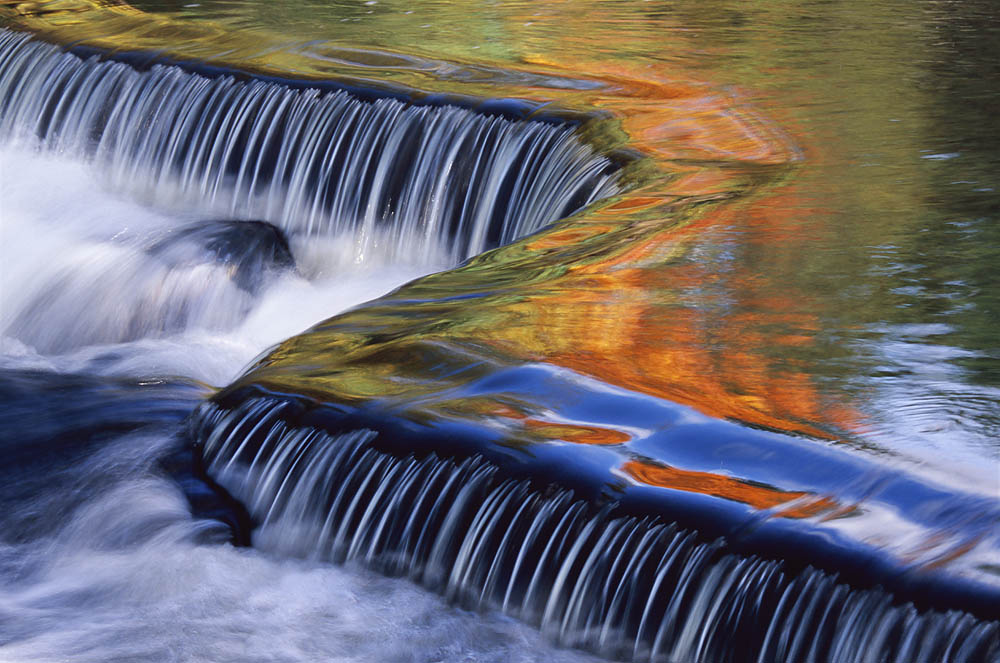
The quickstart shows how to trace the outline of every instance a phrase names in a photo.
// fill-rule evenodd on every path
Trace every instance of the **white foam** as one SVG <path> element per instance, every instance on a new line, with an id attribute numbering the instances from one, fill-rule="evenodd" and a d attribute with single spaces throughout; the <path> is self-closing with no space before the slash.
<path id="1" fill-rule="evenodd" d="M 148 465 L 169 442 L 168 434 L 127 436 L 110 445 L 77 470 L 91 479 L 78 487 L 89 493 L 69 522 L 49 539 L 0 546 L 0 660 L 7 662 L 204 661 L 220 662 L 281 661 L 340 661 L 380 663 L 390 661 L 592 661 L 577 652 L 555 650 L 533 629 L 495 614 L 480 615 L 460 610 L 405 580 L 382 577 L 360 569 L 273 558 L 253 550 L 194 543 L 201 524 L 190 519 L 185 500 L 171 481 L 149 474 Z"/>
<path id="2" fill-rule="evenodd" d="M 585 661 L 584 654 L 554 649 L 535 630 L 501 616 L 467 613 L 405 580 L 385 578 L 363 570 L 272 558 L 254 550 L 195 543 L 206 524 L 192 521 L 185 499 L 174 483 L 151 470 L 156 457 L 170 444 L 174 430 L 120 437 L 76 469 L 87 481 L 74 485 L 61 478 L 54 490 L 80 491 L 77 509 L 53 537 L 24 543 L 0 543 L 0 662 L 194 661 L 342 661 L 346 662 L 435 661 Z M 426 272 L 446 266 L 441 262 L 398 263 L 397 257 L 368 250 L 360 263 L 350 236 L 310 243 L 308 251 L 293 240 L 300 275 L 285 275 L 253 301 L 246 315 L 209 324 L 203 316 L 178 333 L 144 336 L 123 342 L 100 342 L 100 335 L 122 326 L 110 316 L 130 316 L 129 288 L 148 265 L 136 244 L 160 231 L 194 221 L 190 213 L 151 209 L 105 189 L 86 165 L 56 156 L 2 147 L 0 153 L 0 323 L 6 330 L 23 311 L 49 317 L 37 320 L 34 328 L 59 333 L 83 325 L 96 340 L 59 353 L 38 351 L 38 338 L 0 335 L 0 367 L 138 376 L 177 375 L 225 385 L 264 349 L 342 310 L 368 300 Z M 196 288 L 222 276 L 207 270 L 191 276 L 186 298 L 207 297 L 213 308 L 240 294 L 232 288 Z M 39 313 L 37 285 L 73 269 L 82 279 L 68 284 L 74 291 L 50 294 L 61 303 Z M 41 501 L 17 505 L 30 510 Z"/>
<path id="3" fill-rule="evenodd" d="M 61 370 L 111 375 L 181 375 L 221 386 L 232 380 L 251 361 L 269 347 L 337 313 L 381 295 L 418 276 L 448 266 L 446 252 L 427 252 L 408 262 L 368 241 L 362 260 L 352 235 L 302 241 L 292 238 L 291 245 L 298 264 L 297 272 L 284 275 L 255 297 L 235 287 L 223 265 L 164 266 L 142 250 L 142 246 L 168 229 L 189 224 L 200 218 L 191 212 L 149 208 L 103 187 L 88 165 L 51 154 L 0 146 L 0 186 L 0 329 L 5 337 L 1 365 L 44 365 Z"/>

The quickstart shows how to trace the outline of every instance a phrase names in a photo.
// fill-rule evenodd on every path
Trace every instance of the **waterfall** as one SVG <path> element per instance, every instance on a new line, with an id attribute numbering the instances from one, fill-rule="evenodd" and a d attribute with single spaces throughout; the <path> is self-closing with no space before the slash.
<path id="1" fill-rule="evenodd" d="M 363 100 L 345 90 L 324 90 L 232 75 L 207 76 L 170 65 L 154 65 L 142 71 L 126 63 L 79 56 L 20 33 L 0 29 L 0 134 L 42 143 L 43 148 L 90 158 L 108 172 L 113 185 L 137 191 L 163 205 L 184 204 L 204 212 L 231 218 L 267 220 L 294 234 L 356 234 L 361 248 L 372 242 L 385 242 L 406 253 L 444 244 L 456 260 L 517 239 L 617 191 L 614 164 L 578 139 L 572 126 L 485 114 L 454 106 L 415 105 L 391 98 Z"/>
<path id="2" fill-rule="evenodd" d="M 339 562 L 356 561 L 390 574 L 406 576 L 470 608 L 495 608 L 537 625 L 559 642 L 619 659 L 642 661 L 827 661 L 839 663 L 850 661 L 987 661 L 998 655 L 998 625 L 961 611 L 920 610 L 878 587 L 858 589 L 828 572 L 814 568 L 792 569 L 784 561 L 731 552 L 722 539 L 711 541 L 659 517 L 615 513 L 612 505 L 598 506 L 560 487 L 509 477 L 481 456 L 459 459 L 431 454 L 400 457 L 373 448 L 376 432 L 362 428 L 336 435 L 312 427 L 291 425 L 284 419 L 296 409 L 291 401 L 255 396 L 228 410 L 207 402 L 193 422 L 193 437 L 200 443 L 207 473 L 245 505 L 260 528 L 254 544 L 272 551 Z"/>
<path id="3" fill-rule="evenodd" d="M 620 190 L 615 163 L 581 140 L 575 126 L 445 104 L 417 104 L 401 99 L 173 64 L 139 66 L 99 55 L 85 56 L 0 28 L 0 135 L 2 140 L 89 161 L 114 186 L 159 205 L 225 218 L 125 245 L 83 247 L 3 329 L 51 354 L 102 343 L 125 343 L 197 328 L 230 329 L 243 320 L 270 279 L 298 274 L 291 243 L 268 222 L 294 237 L 354 235 L 360 254 L 382 242 L 399 254 L 429 252 L 443 245 L 455 261 L 515 240 Z M 293 398 L 250 397 L 229 408 L 205 401 L 189 421 L 194 458 L 176 453 L 165 465 L 192 466 L 205 502 L 203 513 L 221 513 L 241 541 L 250 529 L 239 503 L 256 527 L 252 543 L 265 550 L 338 563 L 355 563 L 412 580 L 470 609 L 497 610 L 540 627 L 553 641 L 619 660 L 684 662 L 997 661 L 1000 625 L 965 610 L 928 607 L 824 569 L 745 550 L 653 511 L 632 512 L 613 501 L 572 491 L 560 480 L 511 475 L 489 457 L 428 451 L 395 454 L 378 446 L 381 433 L 362 426 L 337 431 L 295 423 Z M 250 251 L 239 250 L 255 233 L 264 233 Z"/>

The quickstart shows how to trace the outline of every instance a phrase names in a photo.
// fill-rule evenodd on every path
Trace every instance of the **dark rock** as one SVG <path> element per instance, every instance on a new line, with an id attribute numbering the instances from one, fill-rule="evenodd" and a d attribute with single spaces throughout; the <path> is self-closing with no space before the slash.
<path id="1" fill-rule="evenodd" d="M 266 282 L 269 276 L 277 272 L 295 269 L 295 262 L 288 242 L 283 232 L 272 224 L 261 221 L 234 221 L 226 220 L 200 223 L 178 229 L 149 246 L 147 253 L 164 261 L 173 267 L 209 262 L 227 265 L 233 268 L 232 279 L 242 290 L 255 295 Z"/>

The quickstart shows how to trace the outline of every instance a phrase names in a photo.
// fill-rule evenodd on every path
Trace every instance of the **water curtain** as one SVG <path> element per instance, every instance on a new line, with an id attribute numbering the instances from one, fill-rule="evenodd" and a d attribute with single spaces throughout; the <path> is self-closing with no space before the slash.
<path id="1" fill-rule="evenodd" d="M 613 163 L 576 138 L 572 127 L 541 121 L 521 121 L 450 106 L 415 106 L 389 97 L 366 102 L 344 91 L 326 91 L 227 75 L 206 77 L 175 66 L 153 65 L 144 71 L 94 55 L 87 59 L 5 29 L 0 34 L 0 134 L 34 136 L 48 149 L 86 155 L 108 171 L 113 184 L 147 191 L 162 202 L 174 204 L 180 199 L 231 218 L 265 219 L 291 232 L 328 235 L 355 232 L 363 242 L 378 239 L 411 254 L 443 243 L 458 260 L 526 235 L 616 191 Z"/>
<path id="2" fill-rule="evenodd" d="M 359 562 L 391 575 L 403 575 L 471 609 L 497 609 L 535 624 L 563 645 L 588 649 L 620 661 L 757 661 L 761 663 L 811 661 L 981 661 L 996 653 L 997 624 L 981 621 L 962 611 L 919 611 L 878 587 L 858 590 L 831 573 L 809 567 L 794 571 L 782 561 L 731 552 L 723 539 L 709 540 L 662 517 L 617 514 L 612 503 L 596 504 L 560 487 L 509 476 L 480 455 L 459 459 L 437 454 L 393 456 L 369 445 L 379 434 L 364 427 L 334 436 L 319 428 L 286 423 L 302 405 L 289 400 L 255 396 L 228 410 L 209 403 L 194 418 L 193 438 L 200 440 L 207 472 L 247 507 L 261 530 L 256 544 L 277 552 L 339 563 Z"/>

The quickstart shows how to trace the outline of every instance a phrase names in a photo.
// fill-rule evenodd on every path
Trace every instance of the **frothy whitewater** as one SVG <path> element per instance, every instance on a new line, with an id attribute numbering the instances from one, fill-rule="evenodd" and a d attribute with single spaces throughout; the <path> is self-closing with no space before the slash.
<path id="1" fill-rule="evenodd" d="M 182 421 L 205 394 L 188 380 L 225 384 L 268 346 L 342 309 L 377 296 L 411 278 L 444 265 L 440 262 L 355 261 L 351 238 L 293 246 L 298 271 L 276 275 L 254 296 L 233 285 L 225 267 L 207 264 L 170 267 L 144 249 L 172 229 L 187 227 L 197 216 L 142 206 L 124 194 L 101 187 L 101 173 L 82 161 L 7 146 L 0 153 L 0 227 L 3 346 L 0 381 L 25 374 L 83 373 L 94 377 L 127 376 L 160 389 L 176 408 L 168 417 L 150 413 L 148 406 L 87 399 L 88 385 L 61 388 L 35 397 L 34 407 L 43 414 L 50 399 L 78 399 L 90 408 L 88 420 L 76 428 L 111 426 L 127 410 L 137 416 L 135 431 L 102 433 L 100 442 L 75 451 L 73 467 L 42 461 L 30 501 L 17 500 L 17 467 L 5 469 L 0 546 L 0 661 L 164 661 L 168 660 L 293 661 L 586 660 L 582 655 L 553 649 L 532 629 L 500 616 L 480 616 L 462 611 L 405 580 L 384 578 L 363 570 L 281 559 L 214 542 L 211 524 L 193 519 L 185 496 L 156 463 L 175 448 Z M 193 307 L 182 328 L 159 330 L 155 302 Z M 123 318 L 134 319 L 138 297 L 150 304 L 138 338 L 117 342 Z M 59 351 L 39 352 L 27 339 L 9 336 L 11 327 L 30 328 Z M 1 444 L 8 458 L 24 440 L 8 439 Z M 50 441 L 32 440 L 31 455 L 42 455 Z M 74 420 L 71 414 L 62 421 L 73 436 Z M 81 328 L 89 332 L 89 344 L 78 340 Z"/>
<path id="2" fill-rule="evenodd" d="M 178 448 L 181 423 L 207 392 L 190 381 L 223 385 L 270 345 L 348 307 L 373 298 L 416 276 L 448 266 L 454 258 L 448 248 L 426 240 L 410 260 L 366 236 L 363 252 L 355 226 L 317 236 L 289 235 L 294 268 L 270 268 L 253 287 L 241 287 L 228 262 L 162 250 L 164 242 L 218 214 L 218 200 L 198 209 L 179 180 L 148 173 L 132 180 L 116 162 L 96 158 L 85 139 L 75 145 L 45 143 L 30 134 L 0 147 L 0 330 L 0 388 L 24 400 L 25 426 L 7 426 L 1 447 L 7 457 L 0 513 L 0 660 L 9 661 L 445 661 L 585 661 L 581 654 L 553 649 L 536 631 L 502 616 L 470 614 L 404 580 L 383 578 L 361 569 L 282 559 L 220 543 L 216 525 L 192 518 L 187 499 L 158 462 Z M 121 396 L 151 390 L 172 406 L 168 413 Z M 57 430 L 28 430 L 31 421 L 47 414 L 58 421 Z M 60 373 L 89 375 L 92 381 L 60 383 Z M 74 404 L 76 409 L 54 413 L 55 403 Z M 151 178 L 163 177 L 166 190 L 150 187 Z M 2 120 L 6 131 L 15 123 L 8 109 Z M 118 65 L 120 76 L 138 76 Z M 97 396 L 110 387 L 115 398 Z"/>

